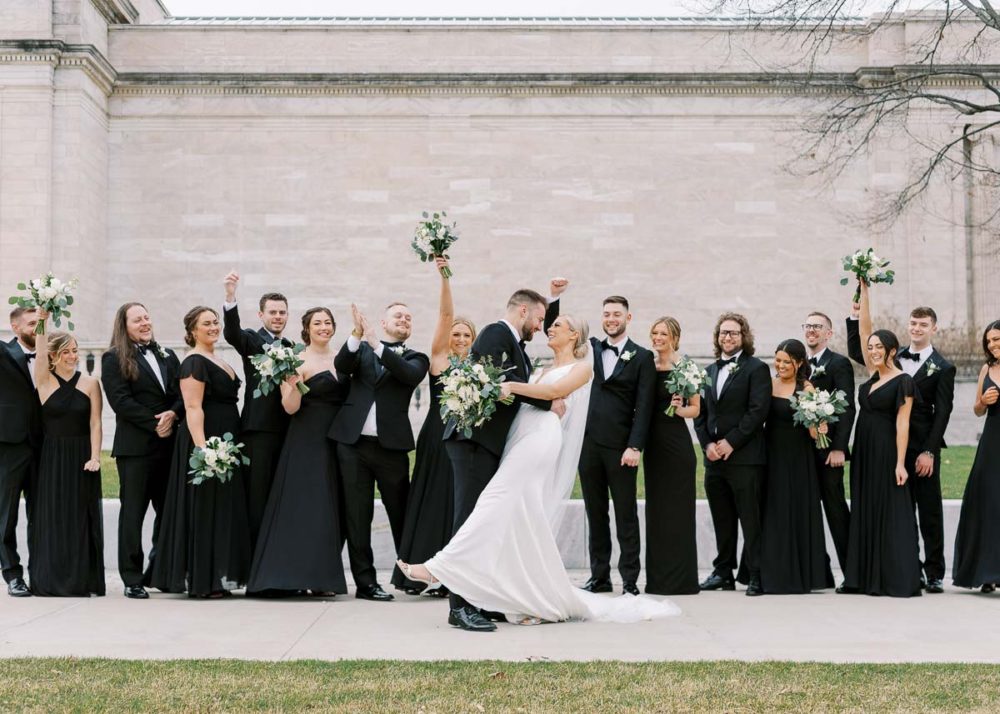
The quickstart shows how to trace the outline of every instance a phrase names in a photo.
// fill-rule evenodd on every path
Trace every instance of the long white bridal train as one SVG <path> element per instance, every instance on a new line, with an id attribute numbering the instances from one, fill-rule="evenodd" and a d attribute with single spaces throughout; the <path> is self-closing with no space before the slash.
<path id="1" fill-rule="evenodd" d="M 553 622 L 575 619 L 615 622 L 631 622 L 680 615 L 680 609 L 672 602 L 648 596 L 609 597 L 580 590 L 570 582 L 553 535 L 574 480 L 586 422 L 590 383 L 568 396 L 565 418 L 522 404 L 511 430 L 499 469 L 481 495 L 472 514 L 444 549 L 424 564 L 428 570 L 450 590 L 481 609 L 504 613 L 511 622 L 539 620 Z M 544 373 L 539 381 L 546 384 L 565 375 L 574 365 L 568 365 Z"/>

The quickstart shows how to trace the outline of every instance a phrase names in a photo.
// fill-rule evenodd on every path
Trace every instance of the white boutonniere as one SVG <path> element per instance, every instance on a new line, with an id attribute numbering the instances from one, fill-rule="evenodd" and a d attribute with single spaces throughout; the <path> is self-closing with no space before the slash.
<path id="1" fill-rule="evenodd" d="M 169 355 L 168 351 L 161 345 L 157 345 L 157 352 L 159 356 L 163 359 L 168 359 Z"/>
<path id="2" fill-rule="evenodd" d="M 738 362 L 734 362 L 730 367 L 729 376 L 730 377 L 734 376 L 740 369 L 740 365 Z"/>
<path id="3" fill-rule="evenodd" d="M 942 369 L 934 362 L 928 360 L 926 367 L 927 375 L 931 376 Z"/>
<path id="4" fill-rule="evenodd" d="M 633 357 L 637 353 L 633 350 L 629 351 L 623 351 L 620 357 L 623 362 L 629 362 Z"/>
<path id="5" fill-rule="evenodd" d="M 824 375 L 826 373 L 826 369 L 825 365 L 817 365 L 812 367 L 811 377 L 816 377 Z"/>
<path id="6" fill-rule="evenodd" d="M 406 349 L 404 345 L 399 345 L 391 348 L 394 353 L 400 356 L 404 355 L 405 349 Z"/>

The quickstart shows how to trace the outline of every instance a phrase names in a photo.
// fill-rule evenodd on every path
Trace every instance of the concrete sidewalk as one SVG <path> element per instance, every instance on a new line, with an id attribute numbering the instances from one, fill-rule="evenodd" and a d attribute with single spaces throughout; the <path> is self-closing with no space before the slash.
<path id="1" fill-rule="evenodd" d="M 0 593 L 0 657 L 66 656 L 138 659 L 229 658 L 272 660 L 306 659 L 509 660 L 697 660 L 716 659 L 854 662 L 1000 662 L 1000 594 L 988 595 L 948 588 L 946 593 L 905 600 L 825 593 L 802 596 L 745 597 L 741 591 L 672 598 L 684 612 L 676 618 L 625 625 L 578 622 L 527 627 L 502 624 L 495 634 L 471 634 L 447 626 L 445 600 L 399 595 L 394 603 L 374 603 L 343 595 L 333 599 L 256 600 L 237 596 L 226 600 L 202 601 L 156 593 L 147 601 L 125 600 L 116 574 L 108 570 L 108 597 L 84 599 L 30 598 L 18 600 Z M 583 570 L 570 573 L 581 584 L 587 576 Z M 379 581 L 388 584 L 389 572 L 381 572 Z"/>

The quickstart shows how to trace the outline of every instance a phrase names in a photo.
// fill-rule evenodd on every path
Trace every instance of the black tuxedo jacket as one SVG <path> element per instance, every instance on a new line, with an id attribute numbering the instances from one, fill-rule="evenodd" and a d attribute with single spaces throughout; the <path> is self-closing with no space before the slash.
<path id="1" fill-rule="evenodd" d="M 166 348 L 167 358 L 155 354 L 165 386 L 160 385 L 150 365 L 142 355 L 136 354 L 139 370 L 137 378 L 130 382 L 123 376 L 117 349 L 111 348 L 102 355 L 101 381 L 109 404 L 116 416 L 116 429 L 111 456 L 143 456 L 157 451 L 165 440 L 160 438 L 155 431 L 158 422 L 155 415 L 168 410 L 176 413 L 179 420 L 184 418 L 184 406 L 179 387 L 179 360 L 174 351 Z"/>
<path id="2" fill-rule="evenodd" d="M 620 355 L 611 375 L 605 375 L 602 353 L 602 340 L 590 338 L 594 363 L 594 376 L 591 391 L 586 429 L 586 437 L 601 446 L 623 451 L 629 447 L 642 450 L 645 446 L 654 406 L 656 371 L 653 353 L 628 339 L 622 346 L 622 354 L 633 353 L 631 359 L 623 360 Z"/>
<path id="3" fill-rule="evenodd" d="M 241 355 L 245 382 L 245 388 L 241 420 L 243 431 L 253 431 L 283 433 L 287 429 L 289 417 L 282 407 L 280 389 L 274 389 L 268 394 L 255 399 L 253 395 L 260 383 L 260 379 L 250 359 L 254 356 L 262 353 L 265 345 L 273 343 L 274 339 L 263 327 L 255 331 L 242 328 L 237 306 L 227 310 L 223 310 L 224 338 Z"/>
<path id="4" fill-rule="evenodd" d="M 409 349 L 398 355 L 388 344 L 383 348 L 381 362 L 383 368 L 380 374 L 377 365 L 379 359 L 368 342 L 362 342 L 357 352 L 350 352 L 346 342 L 335 358 L 334 365 L 337 372 L 349 375 L 351 379 L 349 392 L 344 404 L 335 418 L 328 434 L 329 438 L 345 444 L 357 443 L 372 404 L 376 405 L 376 427 L 380 445 L 386 449 L 409 451 L 414 448 L 413 433 L 409 418 L 409 406 L 413 392 L 425 377 L 429 367 L 428 355 Z"/>
<path id="5" fill-rule="evenodd" d="M 849 446 L 852 429 L 856 414 L 855 395 L 855 383 L 853 367 L 846 357 L 827 348 L 819 360 L 809 381 L 818 390 L 832 391 L 843 390 L 848 404 L 847 410 L 840 416 L 838 421 L 829 425 L 831 450 L 840 450 L 849 456 Z"/>
<path id="6" fill-rule="evenodd" d="M 28 363 L 23 352 L 14 339 L 7 343 L 0 342 L 0 443 L 19 444 L 26 442 L 33 446 L 40 446 L 42 437 L 41 408 L 37 393 L 32 383 Z"/>
<path id="7" fill-rule="evenodd" d="M 911 412 L 908 450 L 928 451 L 937 456 L 941 448 L 947 447 L 944 437 L 953 407 L 956 367 L 933 348 L 932 353 L 912 378 L 918 394 L 914 400 Z M 847 319 L 848 351 L 852 359 L 864 365 L 858 320 Z"/>
<path id="8" fill-rule="evenodd" d="M 706 388 L 699 416 L 694 421 L 696 433 L 703 451 L 711 443 L 725 438 L 735 450 L 725 463 L 737 465 L 766 465 L 766 443 L 763 426 L 769 411 L 772 387 L 770 371 L 766 364 L 757 358 L 742 353 L 737 362 L 738 368 L 734 375 L 731 370 L 720 395 L 716 397 L 719 367 L 714 363 L 708 366 L 707 373 L 712 379 L 712 386 Z"/>

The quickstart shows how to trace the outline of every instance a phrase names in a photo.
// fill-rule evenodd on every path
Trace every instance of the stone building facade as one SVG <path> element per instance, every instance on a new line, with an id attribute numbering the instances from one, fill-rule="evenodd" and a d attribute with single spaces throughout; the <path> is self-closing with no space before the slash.
<path id="1" fill-rule="evenodd" d="M 934 305 L 945 328 L 972 328 L 1000 314 L 1000 297 L 987 286 L 998 265 L 985 232 L 965 225 L 975 193 L 959 181 L 934 183 L 925 206 L 877 235 L 855 220 L 878 190 L 905 179 L 911 138 L 960 121 L 942 110 L 926 110 L 829 184 L 805 180 L 783 169 L 801 148 L 800 121 L 830 98 L 796 86 L 769 81 L 761 68 L 786 63 L 802 38 L 718 18 L 493 20 L 172 18 L 157 0 L 5 0 L 0 5 L 0 292 L 9 296 L 18 281 L 48 269 L 82 281 L 75 322 L 85 344 L 105 344 L 116 306 L 134 298 L 147 303 L 163 342 L 180 344 L 182 314 L 195 303 L 220 304 L 223 276 L 234 267 L 242 272 L 244 301 L 270 289 L 286 292 L 294 315 L 317 303 L 332 307 L 344 333 L 352 300 L 373 314 L 390 299 L 408 302 L 415 312 L 414 345 L 429 343 L 439 286 L 433 268 L 416 261 L 407 244 L 421 210 L 446 209 L 463 235 L 453 252 L 458 309 L 481 324 L 497 315 L 510 291 L 523 285 L 544 288 L 549 275 L 566 275 L 574 283 L 563 308 L 586 316 L 597 329 L 601 297 L 616 292 L 631 298 L 638 336 L 657 315 L 672 314 L 684 325 L 683 349 L 707 356 L 715 315 L 732 308 L 749 315 L 762 353 L 798 330 L 809 308 L 844 316 L 850 292 L 839 285 L 841 255 L 868 244 L 894 259 L 898 284 L 878 294 L 878 311 L 902 318 L 915 303 Z M 914 13 L 867 34 L 864 20 L 846 22 L 816 72 L 833 74 L 912 63 L 915 42 L 930 25 Z"/>

